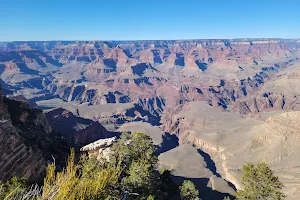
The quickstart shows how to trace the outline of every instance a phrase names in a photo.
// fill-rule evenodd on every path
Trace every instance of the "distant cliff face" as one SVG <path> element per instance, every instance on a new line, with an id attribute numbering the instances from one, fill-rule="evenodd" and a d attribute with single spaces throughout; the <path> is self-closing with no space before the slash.
<path id="1" fill-rule="evenodd" d="M 153 114 L 159 115 L 166 106 L 171 107 L 191 101 L 204 100 L 215 107 L 221 107 L 227 110 L 229 105 L 234 103 L 234 111 L 242 113 L 256 112 L 269 107 L 285 107 L 278 100 L 275 105 L 262 105 L 264 101 L 268 101 L 271 99 L 263 95 L 255 97 L 259 105 L 255 106 L 251 99 L 243 100 L 258 90 L 268 81 L 277 76 L 278 72 L 295 64 L 300 56 L 300 43 L 296 40 L 264 39 L 239 39 L 237 40 L 186 40 L 170 41 L 166 40 L 158 41 L 99 41 L 63 42 L 59 41 L 47 42 L 14 42 L 3 44 L 4 48 L 0 52 L 0 72 L 2 81 L 13 91 L 17 91 L 33 101 L 55 98 L 60 98 L 65 101 L 76 101 L 82 103 L 87 102 L 92 105 L 112 103 L 136 103 Z M 278 98 L 282 98 L 282 94 L 276 94 Z"/>
<path id="2" fill-rule="evenodd" d="M 299 81 L 297 68 L 299 64 L 300 50 L 300 42 L 296 40 L 270 39 L 246 39 L 224 40 L 181 40 L 173 41 L 169 40 L 153 41 L 76 41 L 28 42 L 13 42 L 3 44 L 0 53 L 0 76 L 5 87 L 17 94 L 23 95 L 32 102 L 58 98 L 66 102 L 75 102 L 79 104 L 97 105 L 110 104 L 135 104 L 134 108 L 129 111 L 132 116 L 142 116 L 141 120 L 158 125 L 164 112 L 168 117 L 168 112 L 179 105 L 195 101 L 205 101 L 210 105 L 227 111 L 240 113 L 244 115 L 269 110 L 285 109 L 300 110 L 297 87 Z M 287 89 L 280 90 L 280 85 Z M 294 72 L 287 74 L 287 70 Z M 52 107 L 60 107 L 59 104 Z M 111 118 L 118 118 L 116 115 Z M 290 88 L 295 88 L 293 92 Z"/>

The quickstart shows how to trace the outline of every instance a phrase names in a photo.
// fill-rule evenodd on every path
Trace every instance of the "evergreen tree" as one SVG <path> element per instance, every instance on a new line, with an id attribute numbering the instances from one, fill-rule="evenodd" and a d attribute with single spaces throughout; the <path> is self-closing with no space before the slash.
<path id="1" fill-rule="evenodd" d="M 194 183 L 188 180 L 185 180 L 180 188 L 180 195 L 182 200 L 199 200 L 199 193 L 194 184 L 192 184 Z"/>
<path id="2" fill-rule="evenodd" d="M 131 134 L 127 133 L 123 133 L 118 141 L 114 143 L 111 149 L 112 152 L 110 156 L 111 156 L 112 160 L 119 160 L 116 158 L 121 158 L 123 165 L 127 170 L 131 164 L 134 160 L 144 160 L 148 162 L 151 166 L 154 166 L 157 162 L 157 157 L 154 153 L 156 149 L 153 144 L 152 139 L 147 135 L 143 133 L 139 133 L 135 132 Z"/>
<path id="3" fill-rule="evenodd" d="M 129 199 L 144 199 L 154 192 L 155 188 L 155 180 L 154 169 L 157 162 L 157 157 L 154 153 L 156 149 L 153 143 L 151 138 L 147 135 L 143 133 L 134 133 L 130 134 L 126 133 L 123 133 L 118 141 L 114 143 L 111 149 L 110 161 L 115 164 L 118 160 L 121 161 L 121 165 L 122 169 L 120 190 L 122 194 L 128 194 L 126 198 Z"/>
<path id="4" fill-rule="evenodd" d="M 242 184 L 244 185 L 244 189 L 237 192 L 237 199 L 240 200 L 255 200 L 259 199 L 266 200 L 279 200 L 284 199 L 285 195 L 281 192 L 283 185 L 279 180 L 277 176 L 275 176 L 273 172 L 265 163 L 261 163 L 256 166 L 250 163 L 248 163 L 243 167 L 244 173 L 242 179 Z"/>
<path id="5" fill-rule="evenodd" d="M 154 175 L 153 170 L 150 168 L 152 167 L 147 161 L 143 160 L 139 160 L 137 161 L 133 161 L 129 168 L 127 172 L 127 176 L 123 178 L 123 186 L 128 192 L 141 194 L 146 193 L 146 194 L 150 193 L 151 187 L 152 183 L 153 185 Z"/>

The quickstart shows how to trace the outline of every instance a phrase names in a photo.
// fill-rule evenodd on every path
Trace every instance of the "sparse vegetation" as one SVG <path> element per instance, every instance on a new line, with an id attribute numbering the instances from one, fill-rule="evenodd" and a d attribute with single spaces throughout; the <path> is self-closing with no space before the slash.
<path id="1" fill-rule="evenodd" d="M 54 197 L 51 199 L 76 199 L 80 200 L 89 199 L 103 199 L 113 197 L 119 195 L 115 193 L 114 188 L 118 181 L 121 171 L 120 164 L 114 165 L 108 163 L 101 165 L 94 159 L 83 156 L 78 164 L 75 164 L 74 160 L 75 156 L 74 151 L 72 151 L 68 159 L 67 165 L 66 169 L 61 172 L 55 172 L 55 164 L 50 164 L 47 169 L 46 176 L 44 183 L 44 187 L 42 195 L 43 199 L 47 199 L 52 196 Z"/>
<path id="2" fill-rule="evenodd" d="M 72 149 L 67 161 L 67 167 L 63 170 L 57 173 L 55 163 L 49 164 L 47 168 L 43 187 L 36 185 L 29 186 L 25 179 L 14 177 L 5 183 L 0 183 L 0 200 L 8 199 L 59 200 L 63 199 L 74 200 L 123 199 L 129 200 L 131 199 L 162 200 L 175 199 L 190 200 L 199 200 L 199 192 L 191 181 L 185 180 L 179 188 L 172 180 L 172 176 L 170 171 L 166 169 L 160 169 L 159 174 L 155 172 L 155 166 L 157 163 L 157 157 L 154 153 L 155 149 L 150 137 L 142 133 L 136 133 L 130 134 L 124 133 L 118 141 L 114 143 L 111 149 L 110 157 L 109 161 L 103 158 L 100 162 L 94 158 L 83 155 L 78 162 L 75 162 L 75 151 Z M 256 199 L 279 200 L 284 199 L 285 195 L 281 192 L 283 185 L 268 166 L 264 162 L 257 165 L 249 163 L 244 166 L 244 174 L 242 178 L 242 182 L 244 189 L 237 192 L 236 200 L 258 200 Z M 224 200 L 229 200 L 231 197 L 225 197 Z"/>
<path id="3" fill-rule="evenodd" d="M 64 170 L 57 172 L 55 163 L 49 164 L 47 168 L 43 188 L 36 185 L 29 187 L 24 179 L 15 177 L 6 183 L 1 185 L 1 199 L 33 199 L 40 200 L 48 199 L 59 200 L 63 199 L 74 200 L 123 199 L 156 199 L 160 200 L 173 198 L 177 194 L 178 188 L 171 179 L 171 172 L 165 169 L 160 175 L 155 175 L 154 169 L 157 162 L 157 156 L 154 154 L 155 148 L 150 137 L 142 133 L 136 133 L 130 134 L 124 133 L 121 137 L 111 148 L 111 152 L 109 161 L 104 159 L 100 162 L 93 158 L 83 155 L 77 163 L 75 161 L 75 152 L 71 148 L 71 152 L 67 160 L 67 164 Z"/>

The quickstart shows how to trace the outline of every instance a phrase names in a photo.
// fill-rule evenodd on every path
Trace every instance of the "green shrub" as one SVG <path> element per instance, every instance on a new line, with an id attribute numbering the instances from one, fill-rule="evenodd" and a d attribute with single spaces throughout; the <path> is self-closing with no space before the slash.
<path id="1" fill-rule="evenodd" d="M 109 160 L 103 159 L 99 161 L 94 158 L 83 155 L 77 163 L 75 161 L 75 153 L 73 148 L 67 160 L 66 168 L 58 173 L 55 163 L 49 164 L 46 170 L 46 174 L 43 187 L 34 185 L 29 188 L 25 179 L 14 177 L 4 184 L 0 184 L 0 199 L 46 200 L 59 200 L 63 199 L 74 200 L 124 199 L 128 200 L 133 199 L 146 199 L 150 200 L 154 199 L 153 193 L 156 200 L 173 199 L 178 193 L 178 188 L 172 181 L 170 171 L 166 170 L 162 172 L 159 176 L 156 176 L 154 171 L 158 160 L 155 154 L 155 148 L 150 137 L 142 133 L 136 133 L 130 134 L 124 133 L 119 140 L 115 142 L 111 148 L 111 152 L 109 155 Z"/>
<path id="2" fill-rule="evenodd" d="M 157 157 L 154 153 L 156 149 L 153 144 L 152 139 L 144 133 L 134 133 L 130 134 L 126 133 L 123 133 L 118 141 L 114 143 L 111 149 L 110 162 L 115 163 L 120 162 L 122 170 L 121 175 L 121 179 L 120 186 L 119 190 L 121 194 L 128 194 L 127 199 L 145 199 L 154 192 L 155 182 L 155 177 L 154 172 L 155 166 L 157 162 Z"/>

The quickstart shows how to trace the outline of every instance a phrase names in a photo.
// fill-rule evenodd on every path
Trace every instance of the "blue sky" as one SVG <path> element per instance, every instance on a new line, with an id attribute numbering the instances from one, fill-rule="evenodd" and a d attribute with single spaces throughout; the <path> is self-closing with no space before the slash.
<path id="1" fill-rule="evenodd" d="M 160 39 L 194 39 L 217 38 L 257 38 L 261 37 L 284 38 L 300 38 L 300 0 L 198 0 L 111 0 L 107 1 L 103 0 L 0 0 L 0 41 L 31 40 L 127 40 Z"/>

